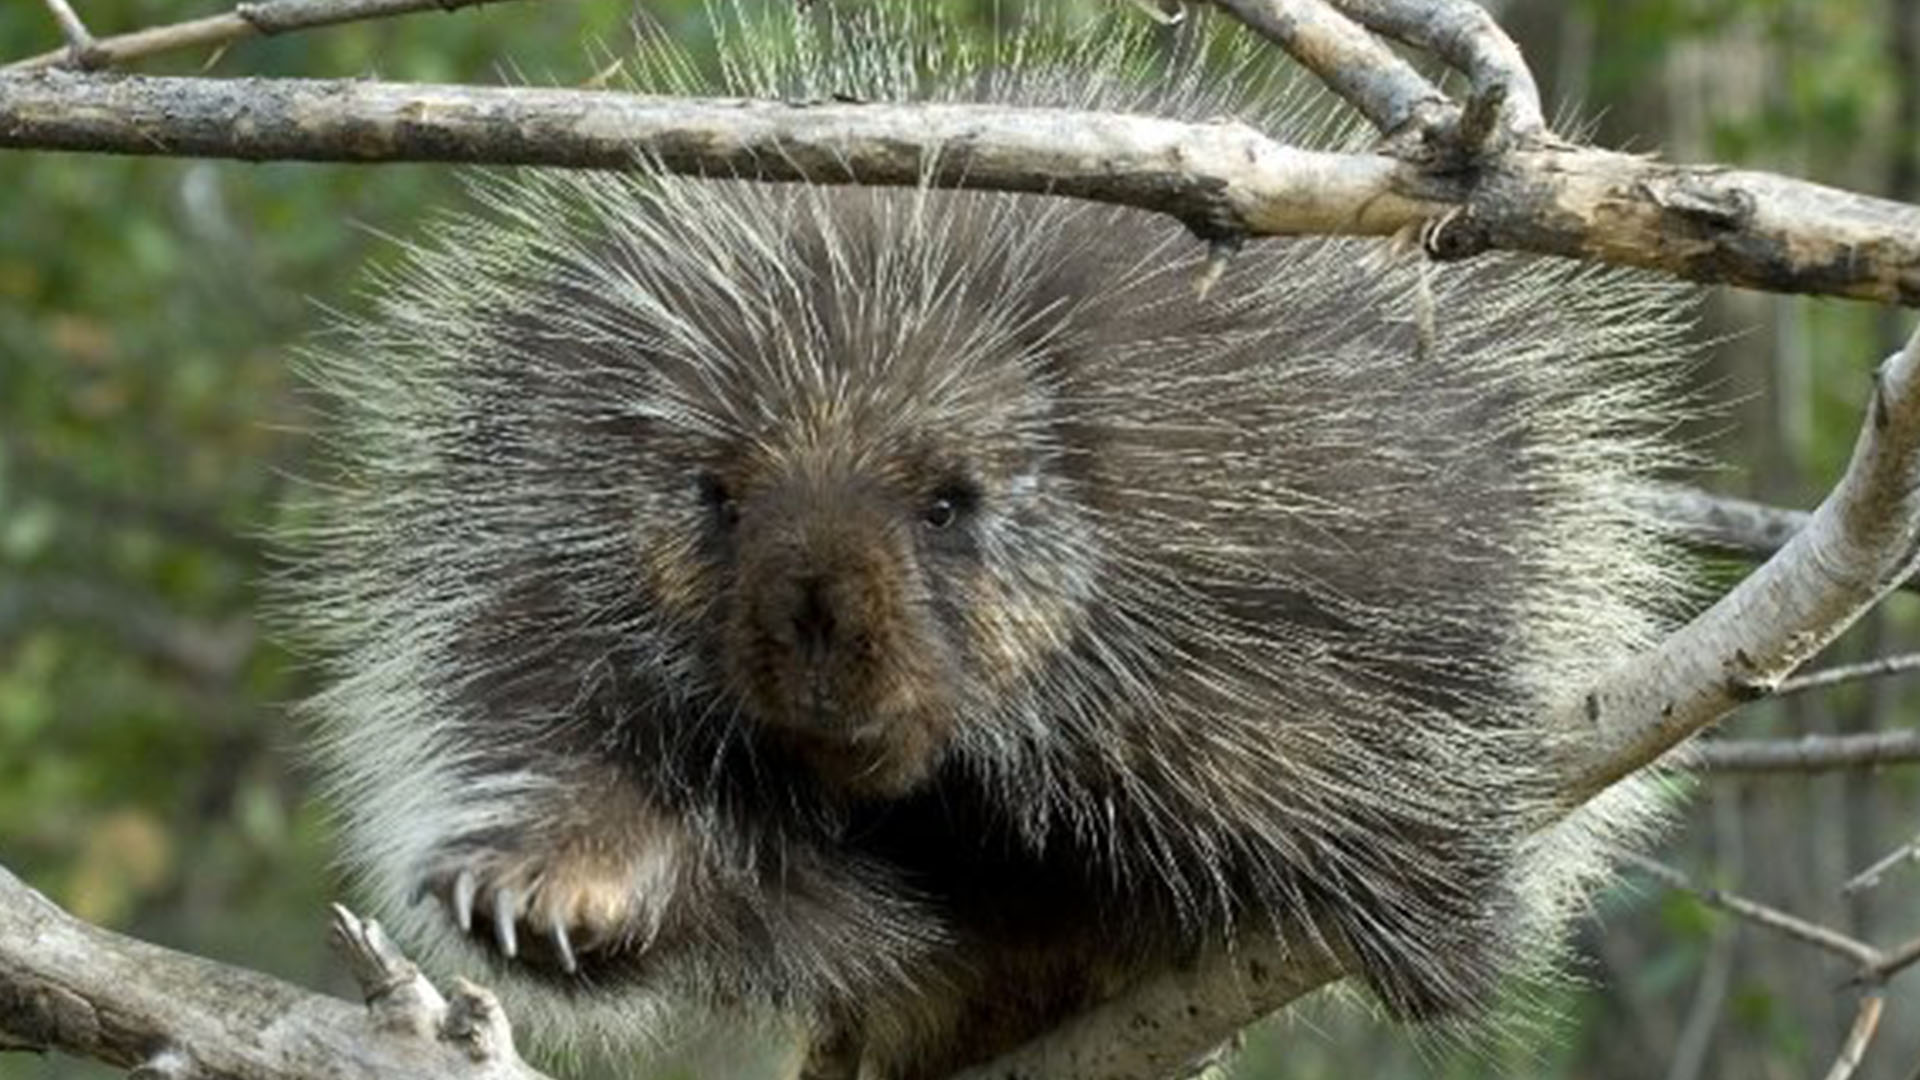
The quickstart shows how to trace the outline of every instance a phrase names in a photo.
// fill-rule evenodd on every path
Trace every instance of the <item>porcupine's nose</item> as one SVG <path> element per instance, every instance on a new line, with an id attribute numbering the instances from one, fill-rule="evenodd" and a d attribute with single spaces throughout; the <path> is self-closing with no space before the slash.
<path id="1" fill-rule="evenodd" d="M 836 626 L 836 621 L 826 581 L 818 575 L 801 579 L 795 592 L 796 600 L 792 618 L 793 640 L 802 659 L 811 667 L 817 667 L 826 661 L 832 647 Z"/>

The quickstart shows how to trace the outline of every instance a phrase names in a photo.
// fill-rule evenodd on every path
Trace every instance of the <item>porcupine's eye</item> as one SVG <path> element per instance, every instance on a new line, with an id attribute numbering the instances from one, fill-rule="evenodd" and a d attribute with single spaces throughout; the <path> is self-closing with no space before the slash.
<path id="1" fill-rule="evenodd" d="M 696 480 L 698 498 L 716 527 L 724 531 L 730 529 L 737 523 L 739 516 L 738 505 L 723 481 L 712 473 L 702 473 Z"/>
<path id="2" fill-rule="evenodd" d="M 926 527 L 933 530 L 945 530 L 972 512 L 978 501 L 978 490 L 966 481 L 953 480 L 945 483 L 935 490 L 921 511 L 921 520 Z"/>

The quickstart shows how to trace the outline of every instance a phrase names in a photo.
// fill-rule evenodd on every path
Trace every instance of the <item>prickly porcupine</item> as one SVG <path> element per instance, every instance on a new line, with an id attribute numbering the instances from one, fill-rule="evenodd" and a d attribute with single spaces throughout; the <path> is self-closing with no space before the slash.
<path id="1" fill-rule="evenodd" d="M 936 1076 L 1031 1036 L 1138 975 L 1259 926 L 1310 926 L 1348 950 L 1379 997 L 1400 1016 L 1439 1016 L 1483 1001 L 1500 977 L 1538 964 L 1608 838 L 1644 819 L 1645 793 L 1628 784 L 1542 834 L 1562 732 L 1542 728 L 1550 704 L 1644 641 L 1670 576 L 1659 539 L 1623 506 L 1622 490 L 1662 457 L 1685 326 L 1672 290 L 1615 273 L 1496 257 L 1431 271 L 1434 332 L 1426 348 L 1411 323 L 1418 272 L 1374 242 L 1305 239 L 1249 244 L 1206 296 L 1196 296 L 1197 245 L 1177 224 L 1137 211 L 1032 196 L 681 178 L 642 162 L 626 176 L 531 174 L 475 182 L 485 213 L 447 221 L 380 281 L 377 311 L 311 364 L 334 404 L 331 477 L 310 515 L 297 615 L 326 655 L 331 684 L 312 704 L 349 856 L 400 934 L 445 962 L 486 960 L 515 1010 L 575 1035 L 632 1040 L 689 1013 L 798 1016 L 884 1077 Z M 1022 46 L 988 58 L 948 50 L 922 17 L 889 7 L 785 53 L 743 33 L 709 86 L 674 62 L 648 88 L 795 99 L 966 99 L 1240 119 L 1297 143 L 1327 142 L 1258 65 L 1159 59 L 1108 26 L 1070 54 Z"/>

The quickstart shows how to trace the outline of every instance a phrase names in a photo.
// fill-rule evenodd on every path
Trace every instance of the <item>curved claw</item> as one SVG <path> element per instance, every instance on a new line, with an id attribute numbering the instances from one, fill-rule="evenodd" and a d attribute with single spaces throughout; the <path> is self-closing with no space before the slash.
<path id="1" fill-rule="evenodd" d="M 462 933 L 470 933 L 472 929 L 474 902 L 477 891 L 477 880 L 472 871 L 462 869 L 455 878 L 452 893 L 452 903 L 453 913 L 457 924 Z"/>
<path id="2" fill-rule="evenodd" d="M 502 954 L 510 959 L 517 957 L 518 946 L 516 925 L 519 903 L 518 891 L 504 886 L 493 895 L 494 932 L 497 944 Z"/>
<path id="3" fill-rule="evenodd" d="M 577 974 L 579 970 L 578 962 L 565 925 L 556 918 L 552 924 L 549 932 L 564 971 L 568 974 Z"/>

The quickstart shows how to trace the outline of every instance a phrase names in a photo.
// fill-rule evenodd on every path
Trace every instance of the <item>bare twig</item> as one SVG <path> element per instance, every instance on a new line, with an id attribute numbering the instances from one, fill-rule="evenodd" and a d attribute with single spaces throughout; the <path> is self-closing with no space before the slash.
<path id="1" fill-rule="evenodd" d="M 1844 883 L 1841 890 L 1844 895 L 1851 895 L 1876 887 L 1887 872 L 1902 863 L 1920 861 L 1920 835 L 1899 847 Z"/>
<path id="2" fill-rule="evenodd" d="M 1370 121 L 1390 141 L 1438 149 L 1451 141 L 1461 110 L 1439 90 L 1373 36 L 1321 0 L 1212 0 L 1213 4 L 1286 51 Z"/>
<path id="3" fill-rule="evenodd" d="M 1622 860 L 1672 887 L 1698 897 L 1705 903 L 1848 960 L 1858 968 L 1850 983 L 1862 987 L 1862 1001 L 1839 1055 L 1827 1075 L 1828 1080 L 1846 1080 L 1857 1067 L 1878 1027 L 1882 1005 L 1882 989 L 1891 977 L 1920 960 L 1920 938 L 1915 938 L 1887 952 L 1841 933 L 1755 901 L 1719 890 L 1699 886 L 1681 872 L 1645 857 L 1622 852 Z"/>
<path id="4" fill-rule="evenodd" d="M 1333 6 L 1369 29 L 1439 57 L 1452 68 L 1468 76 L 1472 89 L 1468 113 L 1473 112 L 1477 102 L 1497 106 L 1498 118 L 1491 130 L 1527 139 L 1543 138 L 1547 131 L 1537 86 L 1521 51 L 1485 8 L 1466 0 L 1331 0 Z"/>
<path id="5" fill-rule="evenodd" d="M 1564 804 L 1577 805 L 1621 777 L 1647 765 L 1742 702 L 1771 694 L 1788 674 L 1823 647 L 1911 572 L 1920 535 L 1920 334 L 1880 368 L 1853 459 L 1839 484 L 1786 546 L 1708 610 L 1645 655 L 1621 666 L 1584 694 L 1567 703 L 1569 729 L 1584 715 L 1594 731 L 1572 768 Z"/>
<path id="6" fill-rule="evenodd" d="M 0 1049 L 56 1049 L 159 1077 L 228 1077 L 237 1080 L 307 1080 L 319 1076 L 438 1080 L 546 1080 L 517 1057 L 507 1023 L 489 993 L 459 983 L 447 1001 L 386 940 L 377 927 L 336 908 L 334 932 L 368 999 L 365 1008 L 263 976 L 140 942 L 79 922 L 0 868 Z"/>
<path id="7" fill-rule="evenodd" d="M 1758 560 L 1772 556 L 1808 522 L 1809 512 L 1783 508 L 1678 485 L 1652 483 L 1631 494 L 1631 502 L 1648 517 L 1669 529 L 1674 537 L 1691 546 L 1718 553 Z M 1909 578 L 1900 586 L 1903 591 L 1920 592 L 1920 579 Z"/>
<path id="8" fill-rule="evenodd" d="M 1827 688 L 1836 685 L 1920 670 L 1920 654 L 1900 654 L 1858 663 L 1836 666 L 1784 680 L 1775 691 L 1778 696 Z"/>
<path id="9" fill-rule="evenodd" d="M 63 58 L 77 66 L 85 66 L 97 54 L 95 40 L 81 19 L 66 0 L 44 0 L 67 42 L 67 49 L 57 51 L 50 55 Z"/>
<path id="10" fill-rule="evenodd" d="M 1882 958 L 1861 975 L 1858 981 L 1869 984 L 1879 983 L 1920 961 L 1920 937 L 1916 937 L 1884 953 Z"/>
<path id="11" fill-rule="evenodd" d="M 1620 852 L 1621 860 L 1671 887 L 1692 894 L 1709 905 L 1731 913 L 1846 959 L 1863 971 L 1882 961 L 1882 954 L 1872 946 L 1841 933 L 1755 901 L 1716 889 L 1698 885 L 1681 872 L 1649 858 L 1628 852 Z"/>
<path id="12" fill-rule="evenodd" d="M 1581 257 L 1658 269 L 1687 278 L 1920 304 L 1920 210 L 1767 174 L 1665 165 L 1602 150 L 1518 150 L 1469 175 L 1433 174 L 1389 156 L 1302 151 L 1234 123 L 1191 124 L 1145 117 L 997 106 L 788 103 L 663 98 L 589 91 L 418 86 L 352 81 L 247 81 L 99 76 L 50 71 L 0 77 L 0 147 L 237 158 L 242 160 L 429 161 L 623 168 L 644 153 L 679 172 L 835 183 L 916 184 L 927 175 L 940 186 L 1065 194 L 1173 214 L 1206 237 L 1312 233 L 1385 236 L 1438 217 L 1447 221 L 1432 243 L 1451 257 L 1496 247 Z"/>
<path id="13" fill-rule="evenodd" d="M 1863 994 L 1854 1021 L 1835 1061 L 1827 1073 L 1825 1080 L 1848 1080 L 1857 1068 L 1878 1028 L 1884 1005 L 1884 995 L 1875 988 Z"/>
<path id="14" fill-rule="evenodd" d="M 245 38 L 431 10 L 451 11 L 501 0 L 264 0 L 237 4 L 231 12 L 99 39 L 90 39 L 87 49 L 54 50 L 0 67 L 0 72 L 67 66 L 89 70 L 115 66 L 167 52 L 187 49 L 224 46 Z M 64 0 L 47 1 L 64 7 Z"/>
<path id="15" fill-rule="evenodd" d="M 1776 508 L 1765 504 L 1676 485 L 1660 484 L 1645 487 L 1632 493 L 1631 500 L 1643 513 L 1672 529 L 1675 534 L 1690 544 L 1744 557 L 1765 559 L 1776 552 L 1804 527 L 1810 515 L 1804 511 Z"/>
<path id="16" fill-rule="evenodd" d="M 1920 762 L 1920 731 L 1888 731 L 1839 736 L 1810 735 L 1794 739 L 1770 740 L 1711 740 L 1697 744 L 1692 764 L 1696 767 L 1714 773 L 1786 772 L 1806 773 L 1845 769 L 1857 769 Z"/>

